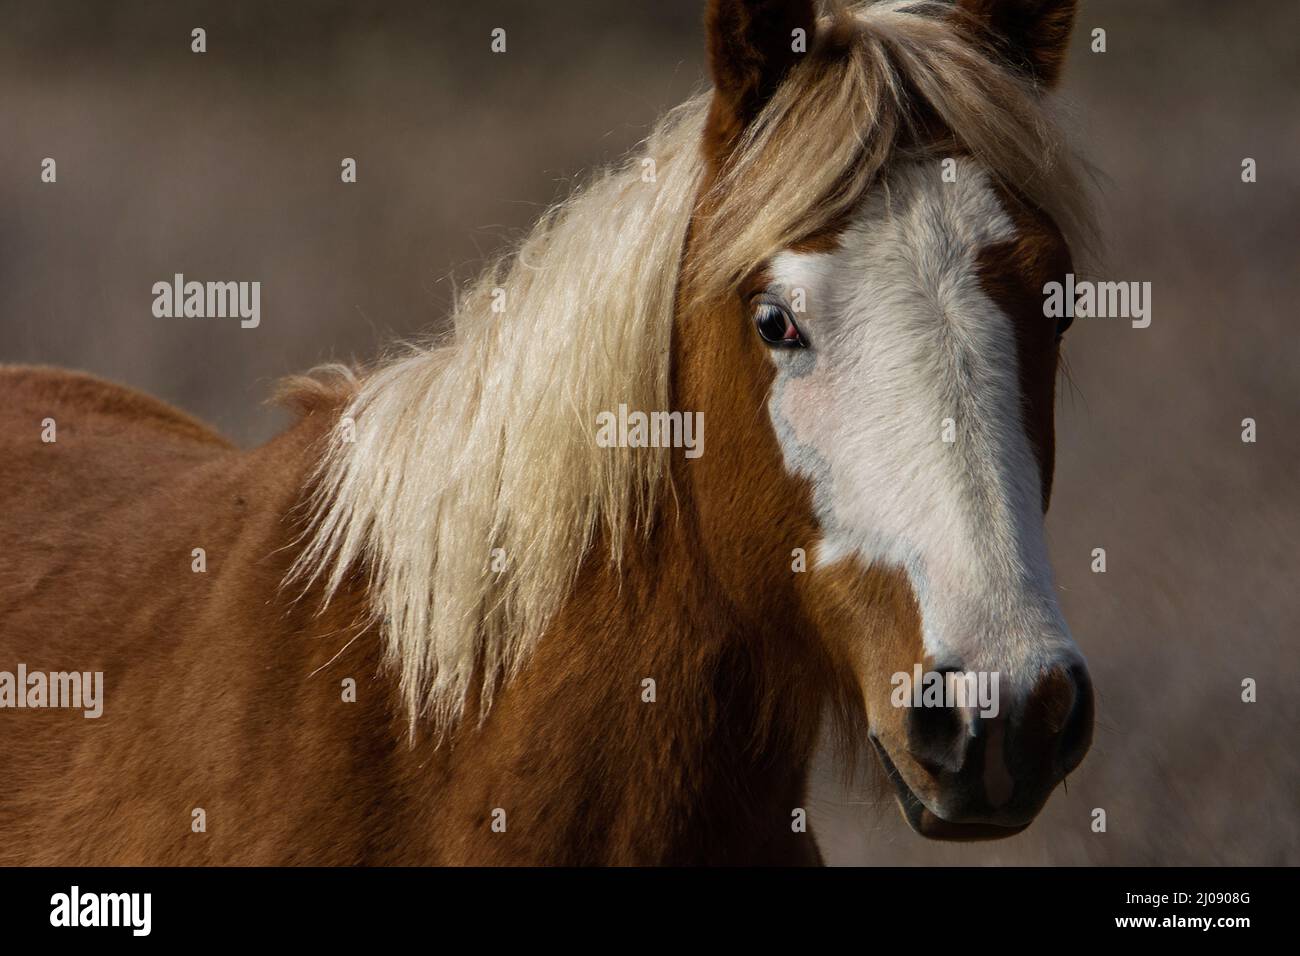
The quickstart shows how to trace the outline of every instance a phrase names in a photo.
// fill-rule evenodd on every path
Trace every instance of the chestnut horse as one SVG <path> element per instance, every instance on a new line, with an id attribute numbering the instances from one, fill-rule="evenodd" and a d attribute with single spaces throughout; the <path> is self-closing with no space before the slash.
<path id="1" fill-rule="evenodd" d="M 1061 327 L 1043 315 L 1042 286 L 1066 273 L 1089 224 L 1080 168 L 1051 121 L 1048 92 L 1059 80 L 1074 0 L 886 2 L 816 13 L 810 0 L 713 0 L 706 17 L 713 88 L 670 113 L 638 152 L 544 217 L 516 254 L 480 279 L 457 308 L 452 341 L 405 351 L 362 371 L 328 367 L 284 386 L 297 423 L 266 445 L 245 452 L 161 401 L 82 374 L 21 366 L 0 371 L 0 673 L 0 862 L 34 864 L 471 864 L 808 863 L 822 858 L 802 819 L 812 753 L 822 732 L 875 751 L 910 826 L 929 838 L 974 839 L 1019 833 L 1083 756 L 1091 740 L 1093 692 L 1058 606 L 1042 528 L 1054 460 L 1053 407 Z M 99 717 L 65 706 L 44 674 L 103 674 Z M 706 427 L 683 449 L 683 415 Z M 605 415 L 633 422 L 597 440 Z M 993 696 L 961 699 L 967 679 Z"/>

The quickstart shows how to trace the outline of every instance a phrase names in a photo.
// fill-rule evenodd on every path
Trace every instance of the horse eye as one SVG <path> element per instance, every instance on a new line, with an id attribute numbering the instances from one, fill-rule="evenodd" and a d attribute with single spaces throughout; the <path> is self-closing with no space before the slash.
<path id="1" fill-rule="evenodd" d="M 796 324 L 788 307 L 782 302 L 770 295 L 760 295 L 753 301 L 753 316 L 756 328 L 760 336 L 768 345 L 776 347 L 797 348 L 807 347 L 807 342 Z"/>

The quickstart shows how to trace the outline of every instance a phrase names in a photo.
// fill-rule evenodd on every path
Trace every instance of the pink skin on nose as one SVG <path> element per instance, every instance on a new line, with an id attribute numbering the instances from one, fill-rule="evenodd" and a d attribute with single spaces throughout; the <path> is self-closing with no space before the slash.
<path id="1" fill-rule="evenodd" d="M 846 517 L 840 510 L 839 502 L 855 500 L 850 476 L 845 469 L 835 467 L 833 450 L 844 441 L 845 425 L 835 413 L 840 405 L 835 398 L 841 391 L 833 367 L 822 361 L 806 374 L 798 376 L 785 376 L 775 411 L 787 431 L 784 450 L 788 467 L 812 479 L 820 473 L 830 479 L 829 500 L 821 499 L 818 506 L 831 508 L 835 513 L 831 521 L 840 522 Z"/>
<path id="2" fill-rule="evenodd" d="M 810 448 L 825 458 L 824 451 L 836 429 L 826 410 L 834 407 L 832 399 L 833 387 L 827 374 L 818 367 L 807 375 L 786 378 L 779 402 L 779 412 L 798 446 Z"/>

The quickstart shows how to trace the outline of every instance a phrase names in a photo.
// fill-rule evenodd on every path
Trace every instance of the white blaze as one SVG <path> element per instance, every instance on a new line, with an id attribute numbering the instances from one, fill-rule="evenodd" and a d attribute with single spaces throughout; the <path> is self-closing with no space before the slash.
<path id="1" fill-rule="evenodd" d="M 1024 692 L 1047 661 L 1078 656 L 1057 606 L 1044 536 L 1039 469 L 1023 425 L 1013 322 L 980 287 L 977 258 L 984 247 L 1013 238 L 1014 228 L 984 173 L 971 160 L 959 160 L 956 183 L 943 183 L 936 162 L 901 168 L 868 196 L 833 253 L 781 253 L 771 264 L 774 291 L 806 290 L 807 311 L 795 317 L 811 343 L 808 350 L 772 350 L 778 372 L 768 407 L 790 471 L 808 477 L 823 535 L 817 563 L 828 564 L 849 556 L 904 568 L 912 583 L 922 612 L 925 650 L 942 664 L 1003 673 L 1004 689 Z M 956 441 L 943 442 L 944 419 L 954 421 Z"/>

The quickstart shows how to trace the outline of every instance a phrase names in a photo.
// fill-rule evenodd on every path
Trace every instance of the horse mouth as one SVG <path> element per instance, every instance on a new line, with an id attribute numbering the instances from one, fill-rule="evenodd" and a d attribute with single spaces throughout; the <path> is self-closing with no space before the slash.
<path id="1" fill-rule="evenodd" d="M 873 734 L 869 737 L 894 788 L 902 815 L 914 832 L 929 839 L 944 841 L 979 841 L 1001 839 L 1020 833 L 1028 827 L 1028 822 L 1019 825 L 1005 826 L 988 822 L 956 822 L 944 819 L 933 812 L 919 799 L 903 778 L 883 745 Z"/>

